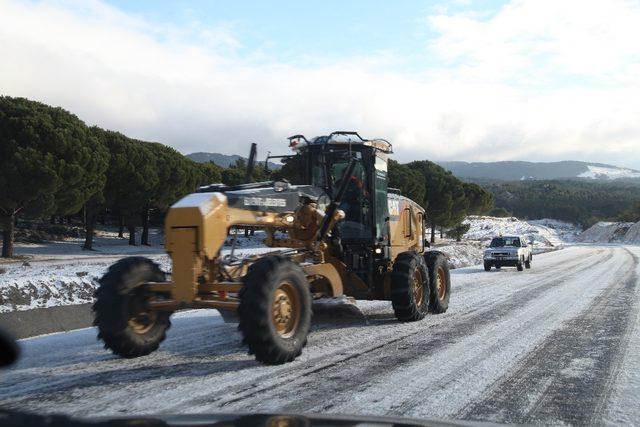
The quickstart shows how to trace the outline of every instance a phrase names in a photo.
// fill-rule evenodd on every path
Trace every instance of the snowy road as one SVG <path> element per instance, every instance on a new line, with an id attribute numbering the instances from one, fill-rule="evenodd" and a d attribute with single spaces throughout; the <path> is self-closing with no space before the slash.
<path id="1" fill-rule="evenodd" d="M 57 412 L 85 416 L 119 414 L 272 411 L 391 415 L 416 417 L 523 422 L 587 424 L 640 423 L 640 300 L 638 247 L 578 246 L 535 257 L 533 269 L 521 273 L 511 269 L 486 273 L 479 268 L 458 269 L 452 274 L 453 292 L 448 313 L 413 323 L 398 324 L 386 302 L 361 303 L 369 321 L 346 320 L 316 324 L 301 358 L 284 366 L 262 366 L 246 355 L 234 326 L 224 324 L 216 312 L 196 311 L 174 316 L 172 330 L 159 351 L 145 358 L 126 360 L 115 358 L 96 342 L 94 329 L 22 340 L 24 358 L 16 367 L 0 375 L 0 406 L 40 412 Z"/>

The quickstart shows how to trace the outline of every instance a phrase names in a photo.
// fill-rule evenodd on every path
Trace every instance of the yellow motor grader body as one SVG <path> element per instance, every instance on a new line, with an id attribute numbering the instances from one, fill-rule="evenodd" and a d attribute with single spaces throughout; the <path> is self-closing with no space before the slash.
<path id="1" fill-rule="evenodd" d="M 151 284 L 151 289 L 165 292 L 170 295 L 170 299 L 158 302 L 155 306 L 169 309 L 203 307 L 225 309 L 237 308 L 238 303 L 227 295 L 239 292 L 242 285 L 241 280 L 250 264 L 261 256 L 249 257 L 235 263 L 219 263 L 218 259 L 221 250 L 229 235 L 229 230 L 235 226 L 259 226 L 267 231 L 266 245 L 273 247 L 286 246 L 306 249 L 300 252 L 293 250 L 289 255 L 299 262 L 305 264 L 302 268 L 311 280 L 323 280 L 328 286 L 329 296 L 342 296 L 343 290 L 341 271 L 331 263 L 326 261 L 326 246 L 322 244 L 309 252 L 313 245 L 312 239 L 323 217 L 314 206 L 302 206 L 298 211 L 281 213 L 230 208 L 224 193 L 194 193 L 184 198 L 170 208 L 165 221 L 165 247 L 172 260 L 172 282 Z M 272 236 L 279 230 L 287 230 L 290 237 L 286 239 L 276 239 Z M 306 241 L 294 238 L 310 229 L 314 231 Z M 336 212 L 335 221 L 340 218 L 341 212 Z"/>
<path id="2" fill-rule="evenodd" d="M 314 206 L 302 206 L 298 212 L 277 213 L 229 208 L 224 193 L 194 193 L 184 198 L 170 208 L 165 221 L 165 247 L 172 260 L 172 282 L 152 284 L 150 289 L 170 294 L 170 299 L 150 303 L 153 307 L 170 309 L 187 308 L 203 308 L 234 309 L 239 304 L 229 299 L 228 295 L 239 292 L 242 285 L 241 280 L 251 262 L 261 256 L 245 258 L 239 263 L 227 265 L 216 262 L 233 226 L 259 226 L 267 231 L 266 246 L 310 249 L 290 255 L 301 264 L 310 281 L 312 292 L 322 296 L 337 297 L 344 295 L 345 281 L 348 288 L 368 289 L 359 277 L 349 273 L 343 263 L 331 255 L 326 244 L 321 244 L 313 251 L 313 239 L 323 217 Z M 410 250 L 423 251 L 424 237 L 421 233 L 425 211 L 411 200 L 398 195 L 390 200 L 391 213 L 395 219 L 390 220 L 391 236 L 391 254 L 394 259 L 400 253 Z M 273 238 L 276 229 L 287 230 L 290 237 L 283 239 Z M 389 299 L 391 290 L 386 286 L 376 294 L 381 299 Z M 306 234 L 307 240 L 299 240 L 294 237 Z M 229 279 L 225 281 L 220 280 L 221 273 Z M 339 212 L 334 220 L 339 220 L 343 213 Z M 315 281 L 323 286 L 314 286 Z"/>
<path id="3" fill-rule="evenodd" d="M 165 247 L 173 262 L 170 279 L 150 260 L 130 257 L 112 266 L 102 279 L 94 308 L 100 335 L 108 348 L 125 357 L 136 357 L 154 351 L 163 339 L 172 312 L 183 308 L 208 308 L 237 311 L 244 341 L 257 359 L 267 363 L 282 363 L 295 359 L 306 342 L 313 298 L 350 296 L 360 299 L 390 300 L 397 318 L 403 321 L 421 320 L 428 311 L 438 313 L 447 310 L 450 288 L 448 266 L 443 254 L 425 249 L 425 211 L 416 203 L 386 187 L 386 163 L 391 146 L 385 140 L 364 140 L 356 134 L 339 132 L 298 147 L 313 176 L 310 185 L 295 186 L 283 181 L 236 186 L 211 185 L 181 199 L 170 208 L 165 219 Z M 264 245 L 274 250 L 239 258 L 222 249 L 236 227 L 256 227 L 265 232 Z M 348 145 L 337 136 L 349 135 Z M 351 135 L 357 135 L 360 141 L 352 142 Z"/>

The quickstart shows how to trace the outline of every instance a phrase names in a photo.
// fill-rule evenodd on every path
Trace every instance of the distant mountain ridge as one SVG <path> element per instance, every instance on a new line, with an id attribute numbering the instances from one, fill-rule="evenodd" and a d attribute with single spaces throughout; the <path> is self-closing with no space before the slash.
<path id="1" fill-rule="evenodd" d="M 598 180 L 631 179 L 640 178 L 640 171 L 606 164 L 575 161 L 541 162 L 513 161 L 483 162 L 443 161 L 436 163 L 461 178 L 496 180 L 504 181 L 527 180 L 574 179 L 580 178 Z"/>
<path id="2" fill-rule="evenodd" d="M 233 164 L 238 160 L 245 157 L 238 155 L 227 155 L 219 153 L 195 152 L 185 156 L 196 162 L 201 163 L 214 162 L 217 166 L 228 167 Z"/>
<path id="3" fill-rule="evenodd" d="M 242 159 L 247 160 L 247 158 L 239 155 L 227 155 L 219 153 L 197 152 L 186 155 L 186 157 L 196 162 L 201 163 L 213 162 L 217 165 L 223 167 L 228 167 L 233 164 L 235 164 L 237 160 Z M 269 162 L 269 169 L 278 169 L 283 166 L 278 163 Z M 263 164 L 265 160 L 257 160 L 257 163 Z"/>
<path id="4" fill-rule="evenodd" d="M 607 164 L 567 160 L 569 161 L 547 162 L 509 161 L 485 162 L 443 161 L 435 162 L 459 178 L 504 181 L 529 180 L 576 179 L 590 179 L 598 181 L 606 181 L 618 179 L 640 179 L 640 171 Z M 239 155 L 227 155 L 219 153 L 197 152 L 185 156 L 194 161 L 203 163 L 212 161 L 219 166 L 228 167 L 240 159 L 247 159 Z M 269 168 L 276 169 L 282 167 L 280 163 L 269 162 Z"/>

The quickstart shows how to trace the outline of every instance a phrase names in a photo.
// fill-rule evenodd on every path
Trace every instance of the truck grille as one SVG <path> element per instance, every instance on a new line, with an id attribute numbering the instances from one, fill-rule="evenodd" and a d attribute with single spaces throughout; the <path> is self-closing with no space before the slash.
<path id="1" fill-rule="evenodd" d="M 491 254 L 495 257 L 506 257 L 510 255 L 508 252 L 494 252 Z"/>

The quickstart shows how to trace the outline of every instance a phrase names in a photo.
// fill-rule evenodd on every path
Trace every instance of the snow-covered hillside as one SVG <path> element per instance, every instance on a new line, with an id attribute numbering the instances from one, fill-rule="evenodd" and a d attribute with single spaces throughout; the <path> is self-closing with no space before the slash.
<path id="1" fill-rule="evenodd" d="M 610 179 L 633 178 L 640 178 L 640 172 L 629 169 L 624 168 L 614 167 L 598 166 L 588 165 L 589 170 L 578 175 L 578 177 L 582 178 L 599 179 Z"/>

